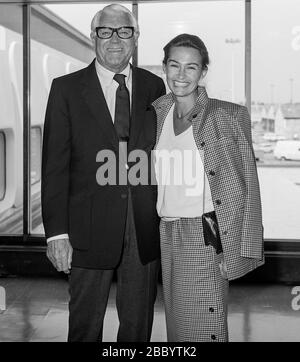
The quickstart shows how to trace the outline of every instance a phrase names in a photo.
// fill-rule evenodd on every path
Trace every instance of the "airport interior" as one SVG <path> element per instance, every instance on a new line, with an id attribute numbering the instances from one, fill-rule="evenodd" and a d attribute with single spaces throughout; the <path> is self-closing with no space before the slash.
<path id="1" fill-rule="evenodd" d="M 230 282 L 228 318 L 230 342 L 300 342 L 300 84 L 300 0 L 163 0 L 108 1 L 63 0 L 0 0 L 0 342 L 65 342 L 68 334 L 68 277 L 56 271 L 46 256 L 46 241 L 41 213 L 41 174 L 43 129 L 45 113 L 50 88 L 53 79 L 86 67 L 95 57 L 90 37 L 90 23 L 95 13 L 108 4 L 119 3 L 130 9 L 138 20 L 140 33 L 137 47 L 131 61 L 133 65 L 146 69 L 165 79 L 162 63 L 164 46 L 171 38 L 183 32 L 199 35 L 207 45 L 210 57 L 209 71 L 203 81 L 209 96 L 246 106 L 251 116 L 252 139 L 259 179 L 263 214 L 265 264 L 240 279 Z M 167 341 L 161 275 L 159 279 L 151 342 L 163 342 Z M 110 293 L 104 324 L 103 342 L 115 342 L 118 326 L 118 318 L 115 305 L 116 287 L 114 280 Z"/>

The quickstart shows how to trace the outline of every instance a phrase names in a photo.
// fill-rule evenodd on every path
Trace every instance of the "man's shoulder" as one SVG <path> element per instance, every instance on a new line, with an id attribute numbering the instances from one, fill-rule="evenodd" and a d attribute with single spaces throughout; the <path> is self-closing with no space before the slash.
<path id="1" fill-rule="evenodd" d="M 87 67 L 85 67 L 83 68 L 78 70 L 61 76 L 55 78 L 54 80 L 57 84 L 64 85 L 71 84 L 71 85 L 78 82 L 84 75 L 86 73 Z"/>
<path id="2" fill-rule="evenodd" d="M 136 71 L 138 76 L 142 77 L 146 80 L 156 81 L 159 82 L 163 81 L 162 78 L 151 72 L 150 71 L 143 68 L 137 67 L 135 67 Z"/>

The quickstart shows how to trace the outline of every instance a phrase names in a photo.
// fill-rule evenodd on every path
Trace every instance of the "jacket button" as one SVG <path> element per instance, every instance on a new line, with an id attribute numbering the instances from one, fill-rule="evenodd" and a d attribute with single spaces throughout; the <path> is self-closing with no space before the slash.
<path id="1" fill-rule="evenodd" d="M 128 198 L 127 197 L 127 194 L 121 194 L 121 198 L 124 199 Z"/>
<path id="2" fill-rule="evenodd" d="M 227 235 L 229 233 L 227 232 L 229 231 L 225 230 L 223 231 L 223 235 Z"/>
<path id="3" fill-rule="evenodd" d="M 214 312 L 214 308 L 210 307 L 209 310 L 209 312 L 213 313 Z"/>
<path id="4" fill-rule="evenodd" d="M 204 147 L 205 146 L 205 142 L 203 140 L 200 144 L 201 147 Z"/>
<path id="5" fill-rule="evenodd" d="M 217 205 L 221 205 L 221 201 L 222 200 L 218 199 L 215 201 Z"/>
<path id="6" fill-rule="evenodd" d="M 210 170 L 209 173 L 211 176 L 215 176 L 215 172 L 212 170 Z"/>
<path id="7" fill-rule="evenodd" d="M 214 340 L 216 340 L 216 336 L 215 335 L 211 335 L 211 339 Z"/>
<path id="8" fill-rule="evenodd" d="M 193 114 L 192 117 L 192 118 L 196 118 L 197 116 L 197 114 Z"/>

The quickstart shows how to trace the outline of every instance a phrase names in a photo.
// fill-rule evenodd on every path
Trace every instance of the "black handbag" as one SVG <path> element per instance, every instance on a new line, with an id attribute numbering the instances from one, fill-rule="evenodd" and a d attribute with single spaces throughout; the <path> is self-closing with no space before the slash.
<path id="1" fill-rule="evenodd" d="M 223 252 L 221 241 L 220 237 L 218 224 L 216 215 L 215 211 L 211 211 L 203 214 L 202 217 L 203 232 L 205 245 L 212 245 L 215 249 L 217 254 Z"/>

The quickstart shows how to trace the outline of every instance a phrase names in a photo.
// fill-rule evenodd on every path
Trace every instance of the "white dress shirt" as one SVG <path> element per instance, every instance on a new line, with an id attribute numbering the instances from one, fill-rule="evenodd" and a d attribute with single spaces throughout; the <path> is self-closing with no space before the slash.
<path id="1" fill-rule="evenodd" d="M 96 59 L 95 62 L 95 66 L 97 74 L 101 87 L 103 91 L 106 102 L 113 122 L 114 122 L 115 110 L 116 95 L 116 91 L 119 85 L 113 78 L 115 73 L 103 67 Z M 130 105 L 132 102 L 132 73 L 130 64 L 128 64 L 126 68 L 118 74 L 125 74 L 125 82 L 127 87 L 129 91 L 130 99 Z M 65 239 L 69 238 L 68 234 L 61 234 L 54 236 L 47 239 L 47 243 L 52 240 Z"/>

